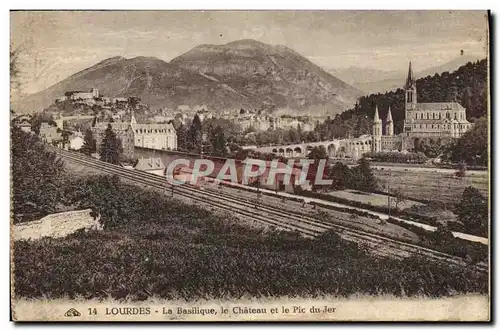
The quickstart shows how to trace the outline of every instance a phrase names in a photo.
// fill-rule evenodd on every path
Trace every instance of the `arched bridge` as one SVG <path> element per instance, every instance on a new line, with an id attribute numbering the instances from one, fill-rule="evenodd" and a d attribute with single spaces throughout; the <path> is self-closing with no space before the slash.
<path id="1" fill-rule="evenodd" d="M 343 139 L 315 142 L 284 145 L 258 146 L 243 146 L 243 149 L 249 149 L 264 153 L 270 153 L 287 157 L 306 157 L 314 147 L 323 146 L 325 149 L 329 157 L 350 157 L 356 159 L 360 158 L 363 153 L 370 152 L 372 149 L 372 137 L 369 135 L 365 135 L 357 138 Z"/>

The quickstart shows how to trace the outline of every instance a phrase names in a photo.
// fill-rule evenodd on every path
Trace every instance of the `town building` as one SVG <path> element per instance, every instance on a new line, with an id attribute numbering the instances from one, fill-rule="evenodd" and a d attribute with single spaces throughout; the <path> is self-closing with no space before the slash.
<path id="1" fill-rule="evenodd" d="M 392 117 L 392 112 L 389 106 L 385 127 L 385 135 L 383 134 L 382 125 L 382 121 L 379 116 L 378 108 L 376 105 L 372 129 L 372 137 L 371 148 L 373 152 L 388 151 L 401 151 L 406 149 L 405 138 L 403 135 L 394 135 L 394 125 Z"/>
<path id="2" fill-rule="evenodd" d="M 48 123 L 46 122 L 42 122 L 40 127 L 39 134 L 40 139 L 41 138 L 42 142 L 52 144 L 50 143 L 58 142 L 62 140 L 62 136 L 59 129 L 56 127 L 52 126 Z"/>
<path id="3" fill-rule="evenodd" d="M 124 97 L 116 97 L 112 99 L 113 103 L 115 104 L 124 103 L 128 103 L 128 98 Z"/>
<path id="4" fill-rule="evenodd" d="M 30 116 L 26 115 L 20 115 L 18 116 L 13 118 L 12 123 L 15 127 L 19 128 L 23 131 L 27 133 L 31 133 L 32 132 L 30 120 L 31 122 L 31 120 Z"/>
<path id="5" fill-rule="evenodd" d="M 315 127 L 308 122 L 299 121 L 297 118 L 291 117 L 279 117 L 253 114 L 252 112 L 248 114 L 240 114 L 231 118 L 232 122 L 240 126 L 241 130 L 245 131 L 250 128 L 252 128 L 257 131 L 262 131 L 283 129 L 284 130 L 297 129 L 300 127 L 302 131 L 311 131 Z"/>
<path id="6" fill-rule="evenodd" d="M 171 123 L 159 124 L 138 124 L 132 111 L 130 123 L 134 133 L 134 146 L 159 150 L 173 150 L 177 149 L 177 135 L 175 129 Z"/>
<path id="7" fill-rule="evenodd" d="M 451 138 L 460 138 L 464 133 L 470 129 L 472 125 L 466 118 L 466 109 L 457 102 L 444 102 L 422 103 L 417 103 L 417 91 L 416 82 L 410 62 L 409 67 L 408 76 L 404 87 L 405 91 L 405 117 L 403 134 L 410 138 L 412 144 L 415 148 L 422 142 L 427 142 L 447 140 Z"/>
<path id="8" fill-rule="evenodd" d="M 96 149 L 98 154 L 100 154 L 100 150 L 108 125 L 110 125 L 117 138 L 121 141 L 122 153 L 125 157 L 130 158 L 134 158 L 134 132 L 132 128 L 130 123 L 124 122 L 96 122 L 95 126 L 91 128 L 92 133 L 96 142 Z"/>
<path id="9" fill-rule="evenodd" d="M 443 102 L 421 103 L 417 103 L 417 90 L 416 81 L 410 61 L 407 79 L 404 87 L 405 93 L 405 116 L 403 129 L 403 133 L 398 135 L 394 135 L 394 127 L 391 110 L 389 109 L 385 125 L 385 135 L 382 134 L 382 122 L 379 116 L 377 107 L 376 106 L 373 124 L 373 151 L 377 152 L 381 151 L 404 150 L 418 150 L 422 144 L 436 143 L 441 144 L 460 137 L 471 128 L 472 124 L 466 119 L 466 109 L 457 102 Z"/>
<path id="10" fill-rule="evenodd" d="M 25 121 L 24 121 L 20 123 L 19 122 L 18 126 L 21 130 L 27 133 L 31 133 L 32 132 L 31 128 L 31 124 L 29 122 Z"/>
<path id="11" fill-rule="evenodd" d="M 95 88 L 93 88 L 88 91 L 69 91 L 65 93 L 66 100 L 79 100 L 92 99 L 99 98 L 100 94 L 99 95 L 99 90 Z M 57 98 L 60 99 L 62 98 Z"/>
<path id="12" fill-rule="evenodd" d="M 177 136 L 176 131 L 171 123 L 163 124 L 142 124 L 138 123 L 132 110 L 129 122 L 96 122 L 95 126 L 91 129 L 96 140 L 98 152 L 108 126 L 111 125 L 112 130 L 121 141 L 124 155 L 129 158 L 133 158 L 134 154 L 134 147 L 140 147 L 161 150 L 173 150 L 177 149 Z"/>

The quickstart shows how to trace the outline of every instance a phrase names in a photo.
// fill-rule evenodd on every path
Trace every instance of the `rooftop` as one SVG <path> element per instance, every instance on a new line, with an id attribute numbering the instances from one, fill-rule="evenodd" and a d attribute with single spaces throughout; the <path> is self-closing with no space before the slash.
<path id="1" fill-rule="evenodd" d="M 157 157 L 155 158 L 152 157 L 148 158 L 143 158 L 139 159 L 137 164 L 135 165 L 135 169 L 138 170 L 142 171 L 155 170 L 161 170 L 165 168 L 165 166 L 162 161 L 161 158 Z"/>
<path id="2" fill-rule="evenodd" d="M 464 107 L 457 102 L 434 102 L 430 103 L 417 103 L 416 105 L 416 109 L 419 110 L 464 110 Z"/>

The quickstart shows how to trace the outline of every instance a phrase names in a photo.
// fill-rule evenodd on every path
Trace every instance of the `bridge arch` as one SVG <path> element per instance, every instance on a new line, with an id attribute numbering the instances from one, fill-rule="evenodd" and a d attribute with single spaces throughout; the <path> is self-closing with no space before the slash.
<path id="1" fill-rule="evenodd" d="M 293 157 L 293 149 L 291 147 L 287 147 L 285 151 L 285 156 L 288 157 Z"/>
<path id="2" fill-rule="evenodd" d="M 295 157 L 300 156 L 302 156 L 303 152 L 301 147 L 300 146 L 296 146 L 294 149 L 294 155 Z"/>

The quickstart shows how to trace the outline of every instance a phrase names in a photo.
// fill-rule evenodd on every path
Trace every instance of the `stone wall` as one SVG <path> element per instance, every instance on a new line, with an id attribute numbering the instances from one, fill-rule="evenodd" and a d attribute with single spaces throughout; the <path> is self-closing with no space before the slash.
<path id="1" fill-rule="evenodd" d="M 102 226 L 99 222 L 99 218 L 95 219 L 91 216 L 91 209 L 85 209 L 87 210 L 71 211 L 48 215 L 39 220 L 14 225 L 12 236 L 14 241 L 21 240 L 37 240 L 46 237 L 58 238 L 67 236 L 81 229 L 91 229 L 102 230 Z"/>

